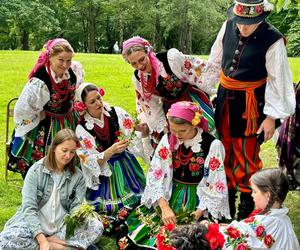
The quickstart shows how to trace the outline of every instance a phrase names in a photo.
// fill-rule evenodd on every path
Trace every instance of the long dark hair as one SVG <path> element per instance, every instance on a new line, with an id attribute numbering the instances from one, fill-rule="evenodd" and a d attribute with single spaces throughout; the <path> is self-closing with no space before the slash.
<path id="1" fill-rule="evenodd" d="M 177 226 L 175 229 L 171 231 L 169 236 L 172 246 L 176 248 L 178 250 L 210 250 L 210 247 L 208 242 L 207 241 L 205 236 L 207 232 L 207 228 L 205 226 L 198 223 L 194 223 L 187 225 Z"/>
<path id="2" fill-rule="evenodd" d="M 286 197 L 289 190 L 289 186 L 287 177 L 286 176 L 281 169 L 277 168 L 267 168 L 269 169 L 264 169 L 257 172 L 253 175 L 252 175 L 250 179 L 251 183 L 255 184 L 261 192 L 265 193 L 269 192 L 270 196 L 269 201 L 264 211 L 265 212 L 269 211 L 271 209 L 275 202 L 278 202 L 281 206 L 284 201 Z"/>

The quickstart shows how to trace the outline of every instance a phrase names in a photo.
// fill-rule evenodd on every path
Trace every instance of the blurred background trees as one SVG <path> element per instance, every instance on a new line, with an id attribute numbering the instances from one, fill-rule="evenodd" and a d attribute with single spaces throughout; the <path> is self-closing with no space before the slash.
<path id="1" fill-rule="evenodd" d="M 76 52 L 101 53 L 112 53 L 113 45 L 117 40 L 121 45 L 124 40 L 135 35 L 139 35 L 149 40 L 157 51 L 175 47 L 187 54 L 208 54 L 211 46 L 223 22 L 226 18 L 226 10 L 232 4 L 232 0 L 121 0 L 60 0 L 56 1 L 48 0 L 1 0 L 0 7 L 0 49 L 7 50 L 19 49 L 24 50 L 39 50 L 46 40 L 56 37 L 63 37 L 69 40 Z M 277 9 L 270 15 L 269 20 L 287 37 L 289 56 L 300 56 L 300 27 L 299 0 L 272 0 Z"/>

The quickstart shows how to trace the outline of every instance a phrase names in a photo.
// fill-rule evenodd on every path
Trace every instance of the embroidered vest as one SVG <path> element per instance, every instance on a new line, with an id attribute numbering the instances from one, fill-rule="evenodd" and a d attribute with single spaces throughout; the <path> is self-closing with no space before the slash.
<path id="1" fill-rule="evenodd" d="M 49 76 L 47 72 L 45 67 L 43 67 L 33 76 L 43 81 L 46 85 L 47 86 L 50 93 L 50 99 L 45 105 L 43 109 L 50 112 L 58 114 L 63 114 L 68 112 L 72 105 L 75 92 L 76 84 L 76 77 L 74 73 L 71 68 L 68 71 L 70 75 L 69 83 L 69 87 L 70 91 L 69 90 L 68 96 L 65 101 L 61 101 L 60 97 L 57 93 L 52 86 L 52 84 Z"/>
<path id="2" fill-rule="evenodd" d="M 204 163 L 209 151 L 211 143 L 215 140 L 215 137 L 206 132 L 202 132 L 201 151 L 196 153 L 192 152 L 191 147 L 186 148 L 183 144 L 179 145 L 178 149 L 172 153 L 173 163 L 173 179 L 182 182 L 192 184 L 198 184 L 203 177 L 204 173 Z"/>
<path id="3" fill-rule="evenodd" d="M 112 106 L 111 108 L 111 111 L 109 111 L 110 117 L 108 117 L 108 119 L 109 135 L 108 140 L 101 138 L 100 137 L 95 131 L 94 129 L 90 130 L 86 128 L 86 122 L 84 118 L 80 120 L 79 124 L 95 138 L 95 140 L 97 147 L 97 149 L 100 153 L 108 148 L 116 141 L 117 137 L 115 133 L 119 130 L 118 118 L 115 110 Z"/>
<path id="4" fill-rule="evenodd" d="M 229 20 L 227 20 L 226 29 L 223 40 L 222 69 L 225 75 L 237 80 L 244 81 L 254 81 L 262 79 L 267 76 L 265 56 L 270 46 L 284 36 L 281 33 L 268 23 L 264 22 L 261 23 L 255 32 L 248 37 L 242 37 L 237 29 L 236 24 Z M 241 118 L 246 108 L 245 99 L 245 91 L 238 91 L 226 89 L 220 85 L 217 93 L 215 117 L 216 125 L 217 128 L 220 132 L 221 123 L 221 119 L 225 102 L 227 99 L 229 107 L 230 131 L 231 137 L 245 137 L 246 123 L 246 119 Z M 257 120 L 258 128 L 265 117 L 263 113 L 263 109 L 265 102 L 264 98 L 265 92 L 265 85 L 255 89 L 255 96 L 257 101 L 259 116 Z"/>

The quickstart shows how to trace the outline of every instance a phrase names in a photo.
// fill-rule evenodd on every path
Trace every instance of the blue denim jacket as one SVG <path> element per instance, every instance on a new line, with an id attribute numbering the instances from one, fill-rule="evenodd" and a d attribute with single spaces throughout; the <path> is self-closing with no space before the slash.
<path id="1" fill-rule="evenodd" d="M 52 171 L 45 167 L 43 158 L 34 164 L 29 170 L 24 181 L 24 185 L 22 191 L 22 203 L 21 207 L 17 212 L 6 224 L 10 226 L 14 224 L 18 224 L 20 220 L 24 220 L 31 231 L 34 239 L 42 230 L 38 218 L 38 212 L 46 203 L 49 199 L 53 190 L 54 182 L 52 174 Z M 73 174 L 67 170 L 63 172 L 62 181 L 63 183 L 60 190 L 60 201 L 67 214 L 75 207 L 84 201 L 86 192 L 86 187 L 83 175 L 79 169 L 75 169 L 77 173 Z"/>

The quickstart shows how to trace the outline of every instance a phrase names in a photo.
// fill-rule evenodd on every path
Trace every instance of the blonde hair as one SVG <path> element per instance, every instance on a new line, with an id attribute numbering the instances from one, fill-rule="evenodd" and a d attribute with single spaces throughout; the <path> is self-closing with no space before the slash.
<path id="1" fill-rule="evenodd" d="M 68 43 L 58 43 L 58 44 L 52 47 L 50 52 L 49 54 L 49 58 L 57 55 L 63 52 L 69 52 L 74 53 L 74 51 L 70 44 Z"/>
<path id="2" fill-rule="evenodd" d="M 56 170 L 57 166 L 55 158 L 55 151 L 56 147 L 66 141 L 70 140 L 74 141 L 78 146 L 79 144 L 79 140 L 72 129 L 61 129 L 56 135 L 52 142 L 46 157 L 45 158 L 45 164 L 49 169 Z M 75 154 L 71 161 L 67 164 L 66 163 L 65 169 L 68 169 L 73 175 L 76 171 L 76 165 L 79 163 L 78 158 L 76 154 Z"/>

